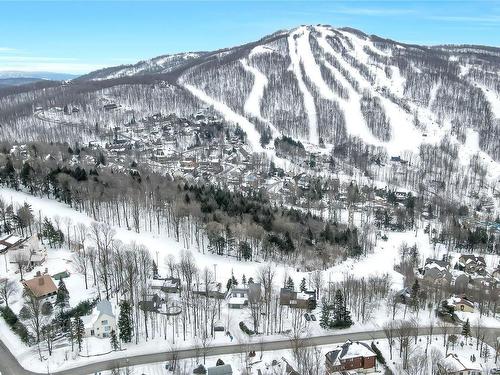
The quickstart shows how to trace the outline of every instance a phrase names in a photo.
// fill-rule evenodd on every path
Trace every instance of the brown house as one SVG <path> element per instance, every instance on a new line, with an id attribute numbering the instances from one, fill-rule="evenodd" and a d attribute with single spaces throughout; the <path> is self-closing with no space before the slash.
<path id="1" fill-rule="evenodd" d="M 342 345 L 329 352 L 325 355 L 326 359 L 325 361 L 326 367 L 328 373 L 333 373 L 354 370 L 358 372 L 369 373 L 376 371 L 376 355 L 372 350 L 368 344 L 348 340 Z"/>
<path id="2" fill-rule="evenodd" d="M 303 309 L 307 309 L 311 310 L 315 309 L 317 304 L 316 295 L 315 291 L 296 292 L 288 288 L 282 288 L 280 291 L 280 305 L 285 306 L 289 306 L 293 308 Z"/>
<path id="3" fill-rule="evenodd" d="M 58 289 L 52 279 L 50 275 L 41 275 L 39 271 L 36 276 L 32 279 L 23 281 L 24 288 L 26 289 L 26 292 L 30 294 L 39 300 L 47 300 L 52 302 L 55 301 Z"/>

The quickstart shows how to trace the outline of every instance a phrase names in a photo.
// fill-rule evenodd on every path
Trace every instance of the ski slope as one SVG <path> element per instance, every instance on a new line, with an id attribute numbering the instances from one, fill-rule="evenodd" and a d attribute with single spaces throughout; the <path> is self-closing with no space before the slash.
<path id="1" fill-rule="evenodd" d="M 307 32 L 307 27 L 301 27 L 291 33 L 288 37 L 289 52 L 291 63 L 289 70 L 293 72 L 297 80 L 299 89 L 303 95 L 304 105 L 308 119 L 309 124 L 309 142 L 312 144 L 317 145 L 319 142 L 316 106 L 312 95 L 309 91 L 304 81 L 302 72 L 301 61 L 301 52 L 295 39 Z"/>

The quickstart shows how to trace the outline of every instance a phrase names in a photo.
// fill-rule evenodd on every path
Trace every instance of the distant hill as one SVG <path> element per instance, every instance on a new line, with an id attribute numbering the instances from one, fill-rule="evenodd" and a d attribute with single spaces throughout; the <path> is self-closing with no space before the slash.
<path id="1" fill-rule="evenodd" d="M 7 79 L 24 79 L 27 81 L 23 83 L 19 83 L 15 81 L 11 81 L 10 84 L 7 82 L 1 82 L 7 85 L 16 85 L 34 82 L 34 81 L 39 80 L 53 80 L 57 81 L 66 80 L 70 80 L 75 78 L 78 76 L 72 74 L 52 72 L 34 71 L 0 71 L 0 80 L 3 81 Z"/>

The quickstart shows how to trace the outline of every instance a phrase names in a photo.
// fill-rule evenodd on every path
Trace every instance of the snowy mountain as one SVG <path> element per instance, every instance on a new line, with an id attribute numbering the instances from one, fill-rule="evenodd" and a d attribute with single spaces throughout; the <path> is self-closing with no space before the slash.
<path id="1" fill-rule="evenodd" d="M 171 71 L 177 67 L 185 64 L 191 60 L 204 55 L 206 52 L 190 52 L 188 53 L 181 53 L 177 54 L 160 56 L 131 65 L 123 65 L 115 67 L 111 67 L 98 70 L 83 76 L 79 79 L 88 80 L 103 80 L 131 76 L 135 76 L 149 74 L 166 73 Z"/>
<path id="2" fill-rule="evenodd" d="M 468 166 L 471 156 L 479 154 L 485 162 L 500 161 L 500 48 L 463 45 L 420 46 L 406 44 L 366 34 L 355 29 L 316 25 L 280 31 L 248 44 L 211 52 L 200 52 L 161 56 L 132 65 L 106 68 L 72 80 L 70 84 L 39 92 L 41 105 L 47 101 L 61 107 L 67 104 L 77 104 L 86 110 L 80 114 L 84 120 L 102 106 L 102 99 L 116 101 L 123 107 L 134 111 L 137 118 L 157 113 L 174 113 L 185 116 L 210 106 L 227 120 L 240 126 L 246 132 L 248 142 L 254 150 L 274 154 L 275 139 L 286 136 L 302 143 L 306 148 L 331 150 L 341 156 L 354 149 L 360 155 L 369 155 L 371 159 L 388 160 L 392 155 L 409 159 L 435 152 L 459 155 L 463 164 Z M 34 99 L 27 94 L 22 100 L 25 113 L 30 113 Z M 117 125 L 126 120 L 117 114 L 113 120 Z M 0 91 L 0 97 L 15 91 Z M 20 113 L 17 106 L 11 113 Z"/>
<path id="3" fill-rule="evenodd" d="M 193 53 L 159 57 L 133 65 L 104 69 L 79 78 L 83 80 L 105 80 L 161 73 L 161 79 L 175 86 L 168 94 L 194 106 L 211 105 L 229 120 L 236 122 L 245 130 L 254 149 L 259 151 L 270 140 L 282 134 L 312 145 L 339 145 L 360 139 L 364 144 L 385 149 L 391 155 L 399 155 L 406 151 L 417 152 L 422 144 L 438 145 L 446 136 L 459 145 L 466 144 L 474 149 L 483 151 L 495 159 L 500 161 L 500 74 L 500 49 L 480 46 L 438 46 L 430 47 L 405 44 L 371 35 L 352 29 L 318 25 L 299 27 L 290 31 L 281 31 L 249 44 L 210 53 Z"/>

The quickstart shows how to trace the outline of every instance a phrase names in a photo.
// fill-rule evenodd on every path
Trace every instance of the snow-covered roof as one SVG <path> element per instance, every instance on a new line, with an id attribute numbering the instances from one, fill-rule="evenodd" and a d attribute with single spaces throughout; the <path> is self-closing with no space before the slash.
<path id="1" fill-rule="evenodd" d="M 353 342 L 348 340 L 342 345 L 337 347 L 331 351 L 326 354 L 327 359 L 334 365 L 340 365 L 342 360 L 361 357 L 372 357 L 376 355 L 372 350 L 368 344 L 360 342 Z"/>
<path id="2" fill-rule="evenodd" d="M 230 297 L 228 301 L 228 304 L 233 305 L 244 305 L 248 300 L 248 298 L 244 297 Z"/>
<path id="3" fill-rule="evenodd" d="M 430 263 L 426 265 L 425 266 L 426 269 L 430 269 L 434 268 L 440 270 L 438 271 L 442 271 L 446 270 L 446 268 L 441 266 L 434 262 Z"/>
<path id="4" fill-rule="evenodd" d="M 466 358 L 460 356 L 460 358 L 457 354 L 451 353 L 440 362 L 441 366 L 449 372 L 457 372 L 470 370 L 482 372 L 482 368 L 480 364 L 476 362 L 472 362 Z"/>
<path id="5" fill-rule="evenodd" d="M 107 300 L 101 300 L 96 306 L 95 310 L 96 310 L 101 313 L 105 314 L 109 316 L 114 316 L 111 303 Z"/>

